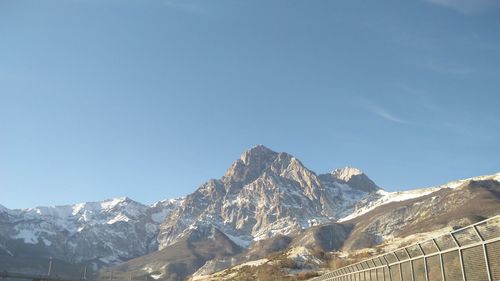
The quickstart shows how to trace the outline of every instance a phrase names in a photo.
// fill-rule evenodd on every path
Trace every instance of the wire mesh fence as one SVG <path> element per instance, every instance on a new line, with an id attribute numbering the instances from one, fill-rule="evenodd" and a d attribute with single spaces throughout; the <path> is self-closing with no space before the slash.
<path id="1" fill-rule="evenodd" d="M 437 237 L 409 246 L 360 262 L 336 270 L 311 280 L 318 281 L 460 281 L 500 281 L 500 215 Z"/>

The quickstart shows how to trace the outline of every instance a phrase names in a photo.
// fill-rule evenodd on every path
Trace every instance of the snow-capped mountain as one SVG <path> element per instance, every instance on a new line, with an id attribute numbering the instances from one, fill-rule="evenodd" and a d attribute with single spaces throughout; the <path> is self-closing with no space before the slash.
<path id="1" fill-rule="evenodd" d="M 220 179 L 208 181 L 184 199 L 159 201 L 149 207 L 128 198 L 118 198 L 97 202 L 82 203 L 73 205 L 12 210 L 0 206 L 0 253 L 17 256 L 30 255 L 36 247 L 37 256 L 52 257 L 71 262 L 91 261 L 97 266 L 115 264 L 150 253 L 179 241 L 200 226 L 210 225 L 219 230 L 240 246 L 246 247 L 253 241 L 291 232 L 340 218 L 349 215 L 359 201 L 366 200 L 380 189 L 358 169 L 347 167 L 322 175 L 317 175 L 305 167 L 298 159 L 287 153 L 277 153 L 259 144 L 245 152 L 232 165 Z"/>
<path id="2" fill-rule="evenodd" d="M 318 176 L 306 167 L 296 158 L 290 154 L 275 152 L 259 144 L 245 152 L 231 166 L 222 178 L 208 181 L 187 197 L 181 206 L 173 212 L 162 225 L 158 240 L 161 248 L 171 245 L 180 239 L 200 222 L 212 224 L 242 246 L 247 246 L 252 241 L 272 237 L 278 234 L 286 234 L 315 225 L 338 219 L 351 213 L 357 202 L 368 197 L 380 189 L 367 176 L 357 169 L 348 167 L 335 170 L 331 173 Z"/>
<path id="3" fill-rule="evenodd" d="M 342 249 L 353 250 L 376 245 L 386 240 L 411 234 L 422 230 L 433 231 L 466 217 L 472 220 L 485 217 L 499 212 L 500 174 L 465 179 L 433 187 L 397 192 L 385 192 L 360 170 L 352 167 L 341 168 L 325 174 L 317 174 L 307 168 L 295 157 L 287 153 L 273 151 L 261 144 L 246 151 L 232 164 L 221 178 L 209 180 L 183 199 L 165 200 L 147 206 L 127 198 L 121 198 L 63 206 L 11 210 L 0 205 L 0 266 L 6 258 L 22 259 L 29 257 L 53 258 L 72 263 L 90 263 L 98 267 L 121 264 L 111 270 L 134 270 L 150 277 L 159 276 L 181 280 L 203 266 L 203 272 L 230 267 L 238 262 L 265 257 L 269 253 L 290 247 L 290 253 L 302 253 L 318 247 L 326 251 Z"/>
<path id="4" fill-rule="evenodd" d="M 43 207 L 15 210 L 10 210 L 4 207 L 0 208 L 0 235 L 6 242 L 0 246 L 8 255 L 31 255 L 32 249 L 36 248 L 39 255 L 55 258 L 71 262 L 92 261 L 96 266 L 119 262 L 148 253 L 157 249 L 156 239 L 160 224 L 171 211 L 179 206 L 182 200 L 167 200 L 158 202 L 150 206 L 144 205 L 125 197 L 97 202 L 91 202 L 65 206 Z"/>

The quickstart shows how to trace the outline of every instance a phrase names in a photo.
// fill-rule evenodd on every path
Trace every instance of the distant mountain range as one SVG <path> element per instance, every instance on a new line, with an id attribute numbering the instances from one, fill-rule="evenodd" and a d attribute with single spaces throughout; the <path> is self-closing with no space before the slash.
<path id="1" fill-rule="evenodd" d="M 435 187 L 399 192 L 386 192 L 379 187 L 359 169 L 347 167 L 319 175 L 308 169 L 295 157 L 286 153 L 277 153 L 259 144 L 245 152 L 231 166 L 221 178 L 209 180 L 183 199 L 164 200 L 147 207 L 126 197 L 74 205 L 13 210 L 0 206 L 0 269 L 28 271 L 39 268 L 40 261 L 52 257 L 67 266 L 86 264 L 106 275 L 112 270 L 117 277 L 122 272 L 133 271 L 138 275 L 165 280 L 181 280 L 188 275 L 207 276 L 214 272 L 256 259 L 261 259 L 272 253 L 284 251 L 292 258 L 314 266 L 321 266 L 321 261 L 313 256 L 313 250 L 330 251 L 351 251 L 379 245 L 386 241 L 455 226 L 500 213 L 500 174 L 461 180 Z"/>

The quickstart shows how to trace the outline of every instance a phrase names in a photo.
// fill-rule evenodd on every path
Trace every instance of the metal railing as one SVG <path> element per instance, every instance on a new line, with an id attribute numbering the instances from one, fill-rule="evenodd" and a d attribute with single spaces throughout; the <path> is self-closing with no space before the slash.
<path id="1" fill-rule="evenodd" d="M 405 247 L 400 248 L 394 251 L 335 270 L 312 280 L 317 281 L 450 281 L 500 281 L 500 215 L 488 219 L 431 239 Z"/>

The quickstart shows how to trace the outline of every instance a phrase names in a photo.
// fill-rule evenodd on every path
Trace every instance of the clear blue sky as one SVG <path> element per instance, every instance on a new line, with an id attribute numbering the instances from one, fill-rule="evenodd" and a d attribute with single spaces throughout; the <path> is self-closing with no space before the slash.
<path id="1" fill-rule="evenodd" d="M 377 183 L 389 190 L 435 185 L 450 180 L 500 171 L 500 5 L 498 0 L 338 1 L 142 0 L 0 0 L 0 204 L 13 208 L 72 203 L 124 196 L 146 203 L 187 195 L 209 178 L 219 178 L 242 152 L 256 144 L 263 144 L 277 151 L 286 151 L 298 157 L 309 168 L 321 174 L 345 165 L 360 167 Z"/>

